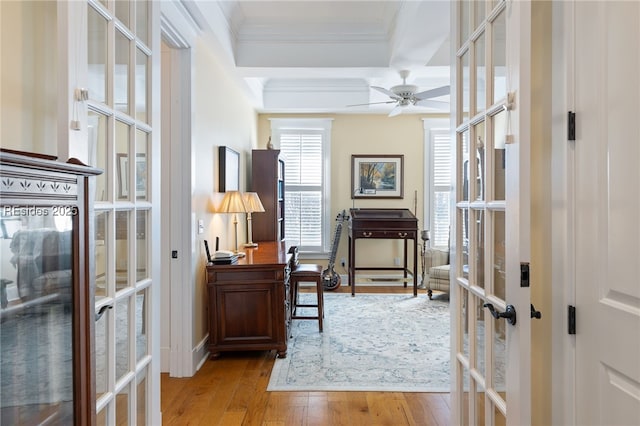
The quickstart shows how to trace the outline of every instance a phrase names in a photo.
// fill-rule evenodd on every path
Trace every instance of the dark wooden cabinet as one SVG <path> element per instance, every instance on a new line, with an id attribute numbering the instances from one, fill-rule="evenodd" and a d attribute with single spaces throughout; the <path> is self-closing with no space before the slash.
<path id="1" fill-rule="evenodd" d="M 211 359 L 216 358 L 224 351 L 267 350 L 276 349 L 278 357 L 282 358 L 286 356 L 291 317 L 289 288 L 290 256 L 285 247 L 285 242 L 262 242 L 257 248 L 246 248 L 246 257 L 239 259 L 238 263 L 229 265 L 207 265 L 207 279 L 209 319 L 209 349 Z"/>
<path id="2" fill-rule="evenodd" d="M 285 221 L 284 217 L 285 195 L 285 163 L 280 154 L 280 150 L 252 150 L 252 190 L 258 194 L 265 209 L 265 212 L 252 215 L 253 228 L 253 241 L 282 241 L 285 237 Z"/>
<path id="3" fill-rule="evenodd" d="M 2 386 L 0 393 L 0 424 L 38 424 L 93 425 L 96 421 L 94 354 L 94 274 L 92 186 L 94 178 L 101 170 L 75 164 L 62 163 L 42 155 L 2 151 L 0 155 L 0 242 L 1 256 L 0 359 Z"/>

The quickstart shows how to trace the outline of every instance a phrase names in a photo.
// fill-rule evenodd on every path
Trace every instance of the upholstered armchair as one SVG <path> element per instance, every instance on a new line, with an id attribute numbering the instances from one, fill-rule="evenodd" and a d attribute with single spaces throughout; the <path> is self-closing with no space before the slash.
<path id="1" fill-rule="evenodd" d="M 429 299 L 432 299 L 432 290 L 447 292 L 450 292 L 450 276 L 449 253 L 448 249 L 442 250 L 441 249 L 429 248 L 426 252 L 425 268 L 427 272 L 428 278 L 427 290 Z"/>

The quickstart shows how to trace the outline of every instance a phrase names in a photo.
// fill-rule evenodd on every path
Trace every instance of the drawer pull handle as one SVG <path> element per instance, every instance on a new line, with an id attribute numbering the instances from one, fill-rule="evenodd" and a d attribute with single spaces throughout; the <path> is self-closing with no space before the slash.
<path id="1" fill-rule="evenodd" d="M 372 236 L 372 232 L 363 232 L 363 236 L 366 237 L 370 237 Z"/>
<path id="2" fill-rule="evenodd" d="M 399 232 L 398 235 L 402 238 L 406 238 L 408 234 L 409 233 L 403 232 Z"/>

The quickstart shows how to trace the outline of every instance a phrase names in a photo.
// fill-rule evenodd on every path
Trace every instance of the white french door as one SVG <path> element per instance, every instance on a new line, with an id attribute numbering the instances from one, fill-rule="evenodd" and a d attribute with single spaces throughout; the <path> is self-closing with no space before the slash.
<path id="1" fill-rule="evenodd" d="M 575 303 L 576 307 L 575 364 L 575 425 L 640 425 L 640 283 L 638 279 L 640 264 L 640 205 L 638 196 L 640 192 L 640 121 L 640 2 L 608 1 L 586 2 L 577 1 L 570 4 L 574 22 L 575 66 L 569 80 L 575 82 L 576 140 L 574 144 L 575 156 Z"/>
<path id="2" fill-rule="evenodd" d="M 96 265 L 95 310 L 103 314 L 96 318 L 95 328 L 97 425 L 129 424 L 136 425 L 159 423 L 159 380 L 157 352 L 158 321 L 154 308 L 159 297 L 157 281 L 157 242 L 152 237 L 158 228 L 158 189 L 153 186 L 159 171 L 159 140 L 153 127 L 157 114 L 152 106 L 159 101 L 153 96 L 154 56 L 159 39 L 152 27 L 158 6 L 149 1 L 110 0 L 75 2 L 74 7 L 83 8 L 87 33 L 87 65 L 89 162 L 105 171 L 96 181 L 95 207 Z"/>
<path id="3" fill-rule="evenodd" d="M 452 25 L 456 49 L 455 102 L 455 205 L 452 256 L 452 326 L 453 396 L 452 419 L 454 424 L 475 425 L 524 425 L 530 423 L 530 368 L 529 289 L 520 287 L 520 264 L 529 261 L 529 228 L 528 205 L 529 190 L 528 157 L 527 110 L 528 76 L 519 69 L 526 68 L 527 46 L 526 34 L 530 20 L 530 5 L 525 2 L 489 1 L 455 1 Z M 516 311 L 515 321 L 501 317 Z"/>

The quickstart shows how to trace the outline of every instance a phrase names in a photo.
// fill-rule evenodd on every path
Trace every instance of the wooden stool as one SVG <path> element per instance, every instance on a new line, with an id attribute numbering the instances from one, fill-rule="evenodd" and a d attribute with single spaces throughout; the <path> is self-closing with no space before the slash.
<path id="1" fill-rule="evenodd" d="M 314 264 L 307 264 L 297 263 L 291 270 L 290 276 L 291 294 L 292 301 L 291 302 L 292 314 L 291 318 L 296 319 L 313 320 L 317 319 L 319 324 L 319 331 L 323 332 L 323 319 L 324 315 L 323 308 L 323 299 L 322 266 Z M 316 282 L 317 304 L 299 304 L 299 282 Z M 317 316 L 313 316 L 297 315 L 296 308 L 301 307 L 317 308 L 318 313 Z"/>

